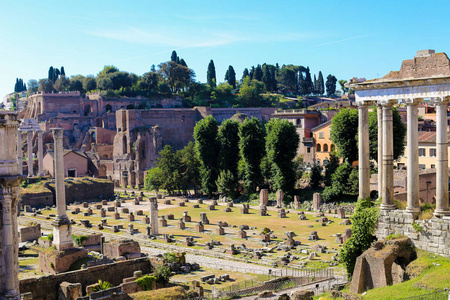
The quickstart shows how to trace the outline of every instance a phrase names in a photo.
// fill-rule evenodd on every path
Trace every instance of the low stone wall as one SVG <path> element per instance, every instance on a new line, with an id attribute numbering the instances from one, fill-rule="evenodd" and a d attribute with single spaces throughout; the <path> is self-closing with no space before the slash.
<path id="1" fill-rule="evenodd" d="M 24 242 L 38 240 L 41 236 L 41 229 L 40 224 L 38 224 L 34 226 L 21 228 L 19 231 L 20 233 L 20 242 Z"/>
<path id="2" fill-rule="evenodd" d="M 21 205 L 28 205 L 32 207 L 41 207 L 50 206 L 54 205 L 53 199 L 53 193 L 50 191 L 46 192 L 38 193 L 26 193 L 21 195 Z"/>
<path id="3" fill-rule="evenodd" d="M 388 235 L 396 233 L 409 237 L 417 248 L 437 254 L 447 257 L 450 257 L 450 217 L 438 218 L 434 218 L 427 220 L 415 221 L 422 230 L 416 231 L 411 224 L 414 222 L 413 215 L 402 210 L 386 211 L 381 210 L 378 222 L 378 229 L 376 234 L 378 239 L 387 237 Z"/>
<path id="4" fill-rule="evenodd" d="M 105 180 L 89 178 L 85 178 L 81 180 L 66 180 L 65 184 L 66 202 L 67 204 L 71 204 L 75 202 L 88 202 L 97 201 L 101 198 L 102 199 L 111 199 L 114 195 L 114 187 L 113 182 Z M 54 193 L 54 182 L 45 185 Z"/>
<path id="5" fill-rule="evenodd" d="M 26 279 L 20 280 L 20 294 L 31 292 L 34 299 L 53 300 L 58 300 L 58 295 L 59 285 L 64 281 L 72 283 L 81 283 L 83 293 L 85 293 L 86 286 L 97 283 L 99 279 L 109 282 L 115 286 L 121 285 L 123 278 L 132 277 L 135 271 L 141 270 L 143 274 L 148 274 L 154 270 L 148 258 L 140 258 L 138 259 L 130 260 L 109 264 L 91 267 L 86 269 L 35 278 Z"/>

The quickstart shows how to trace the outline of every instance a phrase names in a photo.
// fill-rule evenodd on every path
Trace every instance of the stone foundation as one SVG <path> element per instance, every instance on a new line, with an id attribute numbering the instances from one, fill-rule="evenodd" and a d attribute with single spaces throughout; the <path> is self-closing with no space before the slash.
<path id="1" fill-rule="evenodd" d="M 80 248 L 72 248 L 61 251 L 54 249 L 49 248 L 39 252 L 39 267 L 41 272 L 53 274 L 64 272 L 68 271 L 70 267 L 73 263 L 79 259 L 84 258 L 88 256 L 87 250 Z"/>
<path id="2" fill-rule="evenodd" d="M 388 235 L 396 233 L 409 237 L 415 246 L 420 249 L 447 257 L 450 257 L 450 249 L 448 245 L 450 245 L 450 217 L 438 218 L 434 218 L 427 220 L 415 221 L 416 226 L 420 226 L 421 231 L 416 231 L 411 224 L 414 222 L 413 215 L 402 210 L 387 211 L 381 210 L 378 222 L 378 229 L 376 234 L 378 239 L 386 238 Z"/>

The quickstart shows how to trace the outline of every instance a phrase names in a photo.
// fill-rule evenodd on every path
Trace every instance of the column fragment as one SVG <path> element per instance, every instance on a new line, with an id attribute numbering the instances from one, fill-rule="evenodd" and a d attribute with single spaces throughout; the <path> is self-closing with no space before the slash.
<path id="1" fill-rule="evenodd" d="M 43 176 L 43 138 L 43 133 L 42 131 L 38 131 L 38 163 L 39 171 L 38 175 L 41 176 Z"/>
<path id="2" fill-rule="evenodd" d="M 436 165 L 436 208 L 434 214 L 437 217 L 441 217 L 446 215 L 450 215 L 449 207 L 448 188 L 448 143 L 447 120 L 447 110 L 448 98 L 442 99 L 437 98 L 436 105 L 437 112 L 436 113 L 436 121 L 437 125 L 436 132 L 436 146 L 437 150 Z"/>
<path id="3" fill-rule="evenodd" d="M 33 131 L 28 131 L 27 134 L 27 143 L 28 161 L 28 177 L 34 176 L 33 175 L 33 159 L 32 150 L 33 146 L 32 143 Z"/>
<path id="4" fill-rule="evenodd" d="M 407 102 L 407 169 L 407 204 L 406 211 L 417 217 L 420 211 L 419 204 L 419 167 L 418 144 L 418 105 L 421 99 L 408 99 Z"/>

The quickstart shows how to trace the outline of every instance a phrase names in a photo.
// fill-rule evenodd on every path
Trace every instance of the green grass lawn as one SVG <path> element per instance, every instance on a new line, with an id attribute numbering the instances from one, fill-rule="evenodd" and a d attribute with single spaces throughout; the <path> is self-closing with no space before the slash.
<path id="1" fill-rule="evenodd" d="M 427 294 L 437 290 L 442 290 L 445 288 L 450 288 L 450 259 L 424 251 L 418 250 L 418 258 L 409 265 L 407 270 L 415 276 L 417 276 L 407 281 L 394 285 L 371 290 L 370 290 L 363 296 L 359 295 L 364 299 L 369 299 L 386 300 L 397 299 Z M 333 299 L 328 292 L 327 294 L 313 298 L 315 299 Z M 349 286 L 343 292 L 349 293 Z"/>

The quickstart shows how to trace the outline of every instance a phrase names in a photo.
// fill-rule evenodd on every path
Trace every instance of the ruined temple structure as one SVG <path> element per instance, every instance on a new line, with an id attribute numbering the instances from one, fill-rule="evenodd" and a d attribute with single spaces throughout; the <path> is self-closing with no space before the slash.
<path id="1" fill-rule="evenodd" d="M 448 183 L 448 126 L 447 121 L 448 103 L 450 99 L 450 61 L 445 53 L 437 53 L 433 50 L 420 50 L 413 59 L 403 61 L 400 71 L 393 71 L 381 78 L 360 82 L 352 80 L 347 85 L 355 90 L 359 113 L 359 198 L 366 198 L 370 196 L 369 138 L 368 110 L 370 106 L 376 106 L 378 111 L 378 160 L 380 164 L 378 176 L 378 191 L 382 201 L 377 236 L 383 238 L 395 231 L 408 236 L 417 247 L 443 255 L 450 256 L 447 235 L 441 230 L 450 226 L 450 219 Z M 417 221 L 417 216 L 420 211 L 419 204 L 418 123 L 418 104 L 424 101 L 429 101 L 436 106 L 436 208 L 434 212 L 434 218 L 430 221 L 433 226 L 428 226 L 419 234 L 414 229 L 409 230 L 407 225 Z M 400 102 L 407 103 L 407 206 L 405 211 L 396 211 L 394 204 L 393 147 L 393 126 L 392 107 Z"/>
<path id="2" fill-rule="evenodd" d="M 19 124 L 16 113 L 7 111 L 0 111 L 0 136 L 2 137 L 0 145 L 0 211 L 1 217 L 0 222 L 0 249 L 1 253 L 0 258 L 0 299 L 20 299 L 18 274 L 19 270 L 18 255 L 18 234 L 17 217 L 19 186 L 23 178 L 17 159 L 16 138 Z"/>
<path id="3" fill-rule="evenodd" d="M 68 92 L 64 93 L 37 93 L 25 98 L 25 105 L 18 105 L 24 107 L 19 116 L 23 119 L 33 119 L 37 121 L 42 132 L 42 139 L 44 146 L 44 152 L 52 149 L 53 137 L 49 129 L 57 127 L 64 129 L 63 143 L 64 149 L 80 152 L 88 158 L 89 162 L 88 175 L 112 180 L 118 185 L 135 187 L 144 183 L 144 171 L 155 165 L 158 153 L 167 144 L 173 146 L 175 150 L 181 149 L 193 140 L 193 129 L 197 121 L 209 115 L 215 117 L 218 122 L 231 118 L 238 111 L 248 116 L 268 121 L 274 112 L 276 108 L 218 108 L 204 107 L 182 108 L 182 99 L 177 97 L 168 99 L 150 99 L 141 97 L 113 99 L 103 97 L 99 94 L 95 93 L 83 96 L 78 92 Z"/>

